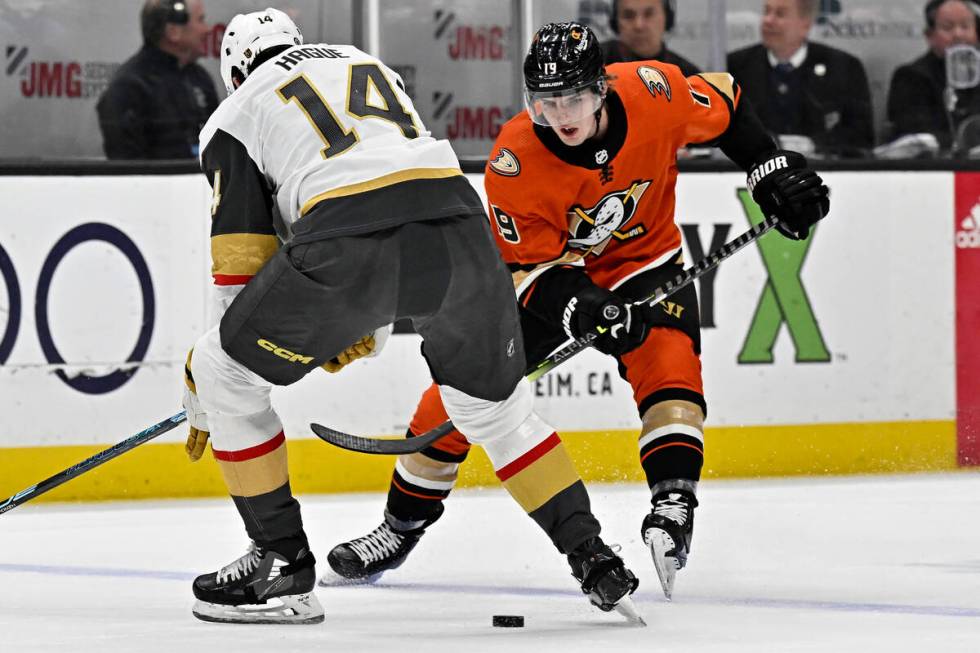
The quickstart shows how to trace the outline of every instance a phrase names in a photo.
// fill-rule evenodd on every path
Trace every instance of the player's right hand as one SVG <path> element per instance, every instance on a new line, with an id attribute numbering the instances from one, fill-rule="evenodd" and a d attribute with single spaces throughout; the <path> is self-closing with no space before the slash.
<path id="1" fill-rule="evenodd" d="M 776 228 L 787 238 L 800 241 L 808 236 L 810 227 L 829 213 L 829 192 L 821 177 L 809 167 L 803 154 L 787 150 L 778 150 L 767 155 L 749 170 L 747 184 L 754 200 L 767 216 L 776 216 L 779 220 Z"/>
<path id="2" fill-rule="evenodd" d="M 592 343 L 595 348 L 608 355 L 618 356 L 628 353 L 640 345 L 645 339 L 649 331 L 648 322 L 653 309 L 645 304 L 629 304 L 612 292 L 597 286 L 592 285 L 583 289 L 570 299 L 563 312 L 563 326 L 567 334 L 574 339 L 590 333 L 600 334 Z"/>
<path id="3" fill-rule="evenodd" d="M 185 367 L 185 383 L 182 401 L 190 428 L 185 448 L 186 453 L 191 462 L 195 462 L 200 459 L 206 448 L 209 436 L 209 429 L 206 414 L 203 410 L 196 392 L 196 388 L 191 370 L 191 365 L 193 350 L 192 348 L 188 355 Z"/>

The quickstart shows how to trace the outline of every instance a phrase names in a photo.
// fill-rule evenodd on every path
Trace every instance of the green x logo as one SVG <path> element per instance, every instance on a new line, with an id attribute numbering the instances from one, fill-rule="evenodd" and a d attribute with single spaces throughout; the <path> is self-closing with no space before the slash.
<path id="1" fill-rule="evenodd" d="M 757 241 L 768 277 L 743 346 L 738 357 L 738 364 L 772 363 L 774 359 L 772 351 L 781 327 L 785 321 L 795 348 L 797 362 L 830 362 L 831 355 L 827 348 L 800 277 L 802 266 L 816 229 L 811 227 L 811 235 L 803 241 L 792 241 L 786 238 L 767 235 Z M 737 193 L 750 224 L 754 226 L 763 221 L 764 215 L 746 189 L 739 189 Z"/>

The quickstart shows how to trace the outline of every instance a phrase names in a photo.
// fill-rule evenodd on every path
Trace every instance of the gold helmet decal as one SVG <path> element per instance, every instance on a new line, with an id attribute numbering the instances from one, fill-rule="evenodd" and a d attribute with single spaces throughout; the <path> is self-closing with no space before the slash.
<path id="1" fill-rule="evenodd" d="M 517 176 L 520 172 L 520 165 L 518 159 L 512 152 L 505 148 L 501 148 L 498 155 L 489 162 L 490 169 L 503 176 Z"/>
<path id="2" fill-rule="evenodd" d="M 671 99 L 671 88 L 666 74 L 659 69 L 651 66 L 642 66 L 637 69 L 637 73 L 653 96 L 656 97 L 661 93 L 669 102 Z"/>
<path id="3" fill-rule="evenodd" d="M 581 40 L 581 39 L 583 35 L 582 31 L 577 29 L 574 29 L 570 31 L 570 37 L 575 40 Z"/>

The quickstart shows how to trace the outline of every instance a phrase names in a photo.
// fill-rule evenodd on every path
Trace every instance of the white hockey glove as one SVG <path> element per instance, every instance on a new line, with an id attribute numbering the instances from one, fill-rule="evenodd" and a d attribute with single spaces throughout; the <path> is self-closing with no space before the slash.
<path id="1" fill-rule="evenodd" d="M 386 343 L 392 331 L 392 325 L 386 325 L 363 337 L 332 359 L 321 366 L 330 373 L 336 373 L 355 360 L 377 356 Z"/>
<path id="2" fill-rule="evenodd" d="M 209 436 L 209 430 L 206 414 L 201 407 L 191 370 L 191 361 L 194 349 L 190 349 L 185 366 L 185 383 L 182 403 L 187 415 L 187 420 L 190 427 L 185 450 L 190 461 L 195 462 L 200 459 L 206 449 Z"/>

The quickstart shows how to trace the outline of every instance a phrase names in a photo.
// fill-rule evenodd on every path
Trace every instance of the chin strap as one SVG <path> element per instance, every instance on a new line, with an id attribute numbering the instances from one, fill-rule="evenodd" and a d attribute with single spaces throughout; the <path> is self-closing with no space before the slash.
<path id="1" fill-rule="evenodd" d="M 598 109 L 594 112 L 595 126 L 595 130 L 593 134 L 586 140 L 597 138 L 599 134 L 600 128 L 601 116 L 604 105 L 604 99 L 603 101 Z"/>

